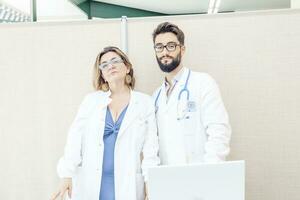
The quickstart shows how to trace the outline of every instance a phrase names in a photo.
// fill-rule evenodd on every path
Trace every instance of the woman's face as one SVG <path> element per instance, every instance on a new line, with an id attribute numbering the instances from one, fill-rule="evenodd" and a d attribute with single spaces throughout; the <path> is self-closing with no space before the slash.
<path id="1" fill-rule="evenodd" d="M 123 81 L 123 84 L 126 74 L 130 71 L 121 58 L 117 53 L 113 52 L 108 52 L 102 56 L 100 62 L 100 69 L 102 72 L 103 77 L 109 84 L 118 82 Z"/>

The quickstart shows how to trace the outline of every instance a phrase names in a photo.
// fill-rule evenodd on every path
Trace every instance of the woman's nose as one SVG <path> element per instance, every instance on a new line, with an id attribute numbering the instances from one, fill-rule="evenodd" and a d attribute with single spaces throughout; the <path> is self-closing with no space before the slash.
<path id="1" fill-rule="evenodd" d="M 116 67 L 111 63 L 109 63 L 108 66 L 108 70 L 115 69 Z"/>

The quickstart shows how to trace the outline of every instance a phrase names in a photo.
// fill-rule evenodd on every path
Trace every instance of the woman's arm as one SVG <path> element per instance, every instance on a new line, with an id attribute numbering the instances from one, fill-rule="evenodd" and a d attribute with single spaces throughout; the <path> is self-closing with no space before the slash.
<path id="1" fill-rule="evenodd" d="M 142 173 L 144 177 L 145 182 L 147 182 L 148 178 L 148 168 L 150 167 L 159 165 L 160 161 L 160 160 L 158 156 L 158 152 L 159 148 L 157 130 L 157 125 L 155 116 L 155 112 L 154 105 L 151 104 L 153 103 L 149 103 L 148 110 L 145 119 L 146 132 L 145 139 L 142 151 L 143 154 L 143 158 L 141 167 L 142 169 Z"/>
<path id="2" fill-rule="evenodd" d="M 81 154 L 82 148 L 81 150 L 82 144 L 82 137 L 84 130 L 85 132 L 86 123 L 88 115 L 89 106 L 90 102 L 86 96 L 85 98 L 81 104 L 78 111 L 74 121 L 73 122 L 69 130 L 67 140 L 64 151 L 64 155 L 63 156 L 59 161 L 57 166 L 57 170 L 59 177 L 64 178 L 69 178 L 73 177 L 73 176 L 76 171 L 82 160 Z"/>
<path id="3" fill-rule="evenodd" d="M 57 166 L 57 170 L 58 174 L 61 179 L 61 182 L 58 191 L 52 195 L 51 200 L 60 199 L 64 198 L 66 192 L 68 192 L 68 195 L 71 199 L 72 189 L 72 178 L 76 172 L 77 168 L 80 164 L 82 160 L 82 154 L 81 156 L 82 146 L 82 136 L 85 130 L 89 107 L 90 107 L 90 101 L 88 100 L 88 96 L 86 96 L 80 106 L 76 116 L 69 130 L 67 140 L 63 157 L 59 161 Z"/>
<path id="4" fill-rule="evenodd" d="M 157 126 L 155 114 L 155 108 L 153 104 L 152 106 L 152 101 L 150 101 L 148 110 L 145 119 L 146 132 L 145 139 L 142 151 L 142 163 L 141 167 L 142 169 L 142 173 L 144 177 L 145 183 L 144 187 L 145 189 L 145 200 L 148 200 L 148 188 L 147 184 L 148 178 L 148 168 L 154 166 L 156 166 L 160 164 L 160 160 L 158 156 L 158 152 L 159 148 L 157 130 Z"/>

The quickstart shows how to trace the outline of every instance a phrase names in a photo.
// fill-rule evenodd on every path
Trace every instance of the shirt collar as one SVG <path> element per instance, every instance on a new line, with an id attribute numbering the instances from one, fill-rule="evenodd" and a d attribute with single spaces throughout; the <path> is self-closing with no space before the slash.
<path id="1" fill-rule="evenodd" d="M 181 67 L 183 68 L 178 72 L 177 73 L 173 78 L 171 82 L 172 85 L 176 84 L 178 81 L 179 83 L 179 81 L 183 74 L 185 70 L 185 67 Z M 165 86 L 166 87 L 170 87 L 170 85 L 166 78 L 166 76 L 164 80 Z"/>

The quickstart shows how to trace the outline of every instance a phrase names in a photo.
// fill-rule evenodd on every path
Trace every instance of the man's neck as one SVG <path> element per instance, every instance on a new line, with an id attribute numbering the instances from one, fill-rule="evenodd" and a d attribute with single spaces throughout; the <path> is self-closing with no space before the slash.
<path id="1" fill-rule="evenodd" d="M 168 83 L 172 83 L 173 78 L 178 74 L 183 67 L 183 65 L 181 64 L 171 72 L 167 73 L 165 73 L 166 75 L 165 76 L 166 80 Z"/>

